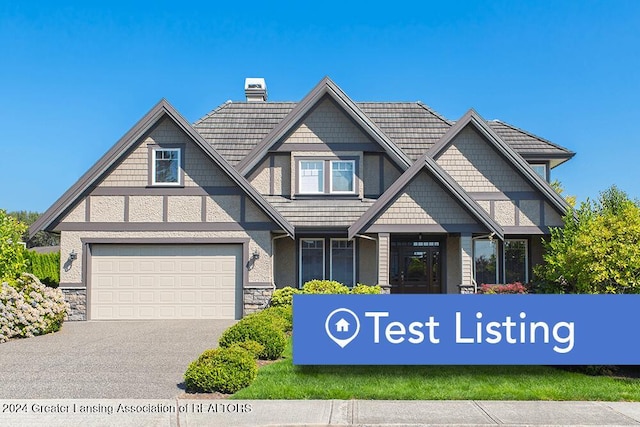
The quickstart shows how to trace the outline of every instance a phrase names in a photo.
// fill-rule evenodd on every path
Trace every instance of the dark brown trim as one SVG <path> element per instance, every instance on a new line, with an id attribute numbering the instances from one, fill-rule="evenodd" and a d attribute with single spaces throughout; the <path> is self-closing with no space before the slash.
<path id="1" fill-rule="evenodd" d="M 129 222 L 130 210 L 130 203 L 129 196 L 125 195 L 124 198 L 124 220 L 125 222 Z"/>
<path id="2" fill-rule="evenodd" d="M 519 200 L 515 200 L 514 203 L 514 222 L 515 226 L 520 226 L 520 202 Z"/>
<path id="3" fill-rule="evenodd" d="M 393 233 L 414 234 L 418 232 L 427 233 L 447 234 L 448 233 L 485 233 L 489 230 L 484 226 L 479 224 L 424 224 L 390 224 L 388 225 L 373 225 L 365 230 L 368 233 Z"/>
<path id="4" fill-rule="evenodd" d="M 227 237 L 207 238 L 173 237 L 136 238 L 120 238 L 98 237 L 81 238 L 82 244 L 160 244 L 167 245 L 174 244 L 178 245 L 191 244 L 238 244 L 249 243 L 250 238 Z"/>
<path id="5" fill-rule="evenodd" d="M 90 208 L 91 202 L 91 198 L 89 195 L 85 200 L 85 220 L 86 222 L 90 222 L 91 221 Z"/>
<path id="6" fill-rule="evenodd" d="M 76 223 L 66 222 L 58 225 L 57 230 L 62 231 L 106 231 L 110 232 L 117 231 L 155 231 L 159 232 L 172 231 L 275 231 L 279 229 L 273 222 L 244 222 L 240 223 L 232 222 L 221 223 L 199 222 L 131 222 L 127 223 L 123 222 L 108 222 Z"/>
<path id="7" fill-rule="evenodd" d="M 274 175 L 275 167 L 275 157 L 273 154 L 269 156 L 269 194 L 274 196 L 275 192 L 275 179 Z"/>
<path id="8" fill-rule="evenodd" d="M 505 234 L 512 235 L 543 235 L 550 234 L 549 227 L 545 226 L 521 226 L 515 227 L 507 226 L 503 228 L 505 229 Z"/>
<path id="9" fill-rule="evenodd" d="M 203 222 L 207 222 L 207 196 L 201 196 L 201 221 Z"/>
<path id="10" fill-rule="evenodd" d="M 97 187 L 91 193 L 92 196 L 182 196 L 195 196 L 218 195 L 239 195 L 245 193 L 238 187 L 223 186 L 219 187 L 212 186 L 202 187 L 177 187 L 155 186 L 153 187 Z"/>
<path id="11" fill-rule="evenodd" d="M 491 200 L 490 203 L 490 211 L 489 213 L 491 218 L 495 219 L 495 201 Z"/>
<path id="12" fill-rule="evenodd" d="M 384 186 L 385 180 L 385 159 L 384 155 L 380 155 L 379 158 L 379 166 L 378 164 L 379 172 L 379 183 L 378 196 L 384 193 L 385 189 L 385 184 Z"/>
<path id="13" fill-rule="evenodd" d="M 373 143 L 353 143 L 346 142 L 342 143 L 288 143 L 282 144 L 275 149 L 269 152 L 284 153 L 304 151 L 311 152 L 335 152 L 344 151 L 373 152 L 384 152 L 381 146 L 372 142 Z"/>
<path id="14" fill-rule="evenodd" d="M 244 195 L 240 197 L 240 221 L 241 223 L 245 223 L 246 219 L 246 199 Z"/>
<path id="15" fill-rule="evenodd" d="M 162 217 L 163 222 L 168 222 L 168 197 L 169 196 L 165 195 L 163 197 L 163 210 Z"/>
<path id="16" fill-rule="evenodd" d="M 540 225 L 545 226 L 546 226 L 545 209 L 545 202 L 542 200 L 541 199 L 539 208 L 540 210 Z"/>

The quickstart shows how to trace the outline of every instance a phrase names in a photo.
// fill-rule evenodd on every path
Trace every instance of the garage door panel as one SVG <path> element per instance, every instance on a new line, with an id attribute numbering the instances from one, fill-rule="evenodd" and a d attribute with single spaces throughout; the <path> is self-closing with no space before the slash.
<path id="1" fill-rule="evenodd" d="M 184 319 L 207 318 L 236 319 L 237 305 L 236 300 L 241 291 L 242 246 L 238 245 L 109 245 L 92 245 L 90 306 L 92 319 Z"/>

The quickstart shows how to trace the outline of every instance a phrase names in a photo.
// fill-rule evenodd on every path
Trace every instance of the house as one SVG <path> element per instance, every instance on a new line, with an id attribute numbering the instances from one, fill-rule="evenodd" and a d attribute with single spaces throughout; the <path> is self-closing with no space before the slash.
<path id="1" fill-rule="evenodd" d="M 573 157 L 574 152 L 501 121 L 487 121 L 472 109 L 456 121 L 446 119 L 421 102 L 355 102 L 329 78 L 324 78 L 299 102 L 270 102 L 263 78 L 246 80 L 246 102 L 226 102 L 191 125 L 164 99 L 157 104 L 40 217 L 29 231 L 47 230 L 61 233 L 61 287 L 73 308 L 71 319 L 238 318 L 267 304 L 274 287 L 299 286 L 310 279 L 333 279 L 352 286 L 357 283 L 378 284 L 391 293 L 464 293 L 483 283 L 528 282 L 534 265 L 542 261 L 542 239 L 551 227 L 560 226 L 569 206 L 548 184 L 550 170 Z"/>
<path id="2" fill-rule="evenodd" d="M 336 323 L 336 331 L 339 332 L 348 332 L 350 324 L 343 318 L 342 318 L 337 322 Z"/>

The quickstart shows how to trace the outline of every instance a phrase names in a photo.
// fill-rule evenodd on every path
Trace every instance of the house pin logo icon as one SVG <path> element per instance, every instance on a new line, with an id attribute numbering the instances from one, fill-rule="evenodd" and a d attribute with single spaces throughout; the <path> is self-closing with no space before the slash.
<path id="1" fill-rule="evenodd" d="M 351 310 L 344 308 L 340 308 L 331 312 L 327 317 L 325 323 L 325 330 L 329 338 L 342 348 L 349 344 L 358 335 L 360 328 L 360 324 L 358 316 Z"/>

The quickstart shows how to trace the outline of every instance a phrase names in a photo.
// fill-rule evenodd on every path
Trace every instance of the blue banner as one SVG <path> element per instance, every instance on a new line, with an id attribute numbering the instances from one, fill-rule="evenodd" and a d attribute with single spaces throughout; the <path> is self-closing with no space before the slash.
<path id="1" fill-rule="evenodd" d="M 640 319 L 640 295 L 422 295 L 294 295 L 293 300 L 293 363 L 297 365 L 421 365 L 434 364 L 457 365 L 640 365 L 639 337 Z"/>

